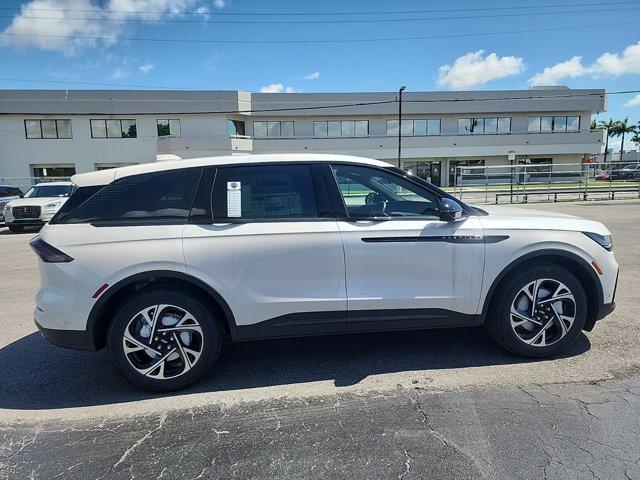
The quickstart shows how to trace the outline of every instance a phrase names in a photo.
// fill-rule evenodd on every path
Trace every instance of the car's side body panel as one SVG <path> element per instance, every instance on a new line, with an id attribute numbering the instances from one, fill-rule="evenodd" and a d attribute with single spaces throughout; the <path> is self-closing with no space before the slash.
<path id="1" fill-rule="evenodd" d="M 40 234 L 41 238 L 73 258 L 72 263 L 40 263 L 42 283 L 35 305 L 48 315 L 52 325 L 59 324 L 74 330 L 86 329 L 88 315 L 96 301 L 92 295 L 104 284 L 111 285 L 142 272 L 157 270 L 185 272 L 184 259 L 182 251 L 182 225 L 108 226 L 97 227 L 90 224 L 56 224 L 45 226 Z"/>
<path id="2" fill-rule="evenodd" d="M 326 317 L 287 319 L 281 321 L 292 326 L 296 323 L 307 322 L 312 324 L 331 323 L 329 330 L 342 331 L 346 329 L 346 297 L 344 255 L 340 233 L 333 219 L 310 221 L 230 223 L 207 225 L 188 225 L 184 227 L 183 241 L 186 273 L 202 280 L 210 285 L 224 297 L 233 311 L 236 323 L 239 329 L 288 315 L 309 312 L 326 312 Z"/>
<path id="3" fill-rule="evenodd" d="M 482 228 L 477 217 L 471 217 L 457 222 L 445 222 L 433 220 L 344 221 L 337 222 L 342 233 L 345 249 L 347 285 L 349 310 L 420 309 L 438 309 L 472 315 L 477 313 L 477 301 L 481 290 L 484 259 L 484 241 Z"/>

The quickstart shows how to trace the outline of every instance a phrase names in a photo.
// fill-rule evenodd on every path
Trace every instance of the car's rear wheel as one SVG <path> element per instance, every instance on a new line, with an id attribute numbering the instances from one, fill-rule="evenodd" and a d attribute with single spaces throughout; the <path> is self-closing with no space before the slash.
<path id="1" fill-rule="evenodd" d="M 187 290 L 158 287 L 136 292 L 116 311 L 108 333 L 107 347 L 112 362 L 117 370 L 133 385 L 150 391 L 170 391 L 182 388 L 196 381 L 212 368 L 220 353 L 222 332 L 219 320 L 203 298 Z"/>
<path id="2" fill-rule="evenodd" d="M 19 225 L 8 225 L 9 230 L 13 233 L 20 233 L 23 231 L 24 227 L 25 226 Z"/>
<path id="3" fill-rule="evenodd" d="M 492 305 L 486 323 L 486 327 L 491 336 L 501 345 L 508 350 L 519 355 L 542 358 L 558 355 L 574 343 L 584 326 L 587 314 L 587 299 L 584 289 L 577 278 L 569 271 L 560 265 L 544 263 L 509 275 L 500 285 L 501 290 Z"/>

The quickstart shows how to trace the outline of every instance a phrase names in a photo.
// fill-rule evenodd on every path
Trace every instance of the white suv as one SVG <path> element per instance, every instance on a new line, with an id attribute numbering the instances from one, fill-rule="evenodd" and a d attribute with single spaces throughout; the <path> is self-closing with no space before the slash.
<path id="1" fill-rule="evenodd" d="M 58 211 L 71 195 L 73 191 L 73 184 L 70 182 L 49 182 L 37 184 L 31 188 L 20 198 L 11 201 L 6 204 L 3 209 L 3 214 L 5 222 L 11 232 L 17 233 L 22 231 L 26 227 L 40 227 L 50 220 Z"/>
<path id="2" fill-rule="evenodd" d="M 582 330 L 591 331 L 596 321 L 613 310 L 618 267 L 614 258 L 609 231 L 599 223 L 565 215 L 502 209 L 488 212 L 468 206 L 430 184 L 381 161 L 338 155 L 254 155 L 194 159 L 134 166 L 73 176 L 78 189 L 31 245 L 40 258 L 41 286 L 36 298 L 35 321 L 45 337 L 57 345 L 95 350 L 106 346 L 115 367 L 129 382 L 146 389 L 160 391 L 178 389 L 198 379 L 216 363 L 224 335 L 236 340 L 372 331 L 484 325 L 496 341 L 513 353 L 534 357 L 550 357 L 568 349 Z"/>

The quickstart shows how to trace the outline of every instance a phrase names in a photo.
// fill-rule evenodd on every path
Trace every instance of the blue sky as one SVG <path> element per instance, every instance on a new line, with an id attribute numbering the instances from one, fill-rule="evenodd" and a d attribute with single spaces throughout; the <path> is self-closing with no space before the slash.
<path id="1" fill-rule="evenodd" d="M 180 88 L 319 92 L 326 91 L 389 91 L 406 84 L 408 90 L 481 89 L 522 89 L 533 83 L 567 85 L 574 88 L 598 87 L 613 91 L 640 89 L 640 36 L 637 32 L 640 2 L 604 0 L 569 0 L 553 3 L 548 0 L 514 2 L 454 0 L 447 2 L 405 1 L 326 1 L 322 2 L 227 0 L 7 0 L 0 3 L 0 88 L 110 88 L 81 83 L 101 83 L 125 86 L 132 85 Z M 640 96 L 628 95 L 609 96 L 609 110 L 603 117 L 628 117 L 634 122 L 640 121 Z M 126 38 L 151 38 L 161 40 L 222 40 L 230 43 L 194 43 L 134 41 Z M 367 42 L 336 42 L 340 40 L 394 38 L 403 37 L 433 37 L 420 39 Z M 329 40 L 335 43 L 268 43 L 281 40 Z M 372 12 L 412 11 L 406 14 L 373 15 Z M 24 80 L 31 80 L 72 83 L 32 83 Z M 280 21 L 309 23 L 267 23 Z M 390 19 L 410 19 L 394 22 Z"/>

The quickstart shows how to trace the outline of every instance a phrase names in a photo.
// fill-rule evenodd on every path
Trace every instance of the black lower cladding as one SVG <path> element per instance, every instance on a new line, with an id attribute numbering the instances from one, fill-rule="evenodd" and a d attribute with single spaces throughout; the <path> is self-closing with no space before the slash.
<path id="1" fill-rule="evenodd" d="M 386 309 L 382 310 L 337 311 L 327 312 L 305 312 L 288 314 L 251 325 L 237 326 L 239 340 L 249 340 L 265 338 L 276 338 L 306 336 L 340 334 L 338 333 L 414 330 L 434 328 L 469 326 L 473 324 L 475 316 L 442 309 Z"/>
<path id="2" fill-rule="evenodd" d="M 48 329 L 35 322 L 36 325 L 43 337 L 51 343 L 57 346 L 68 348 L 83 350 L 96 350 L 92 335 L 87 330 L 70 330 Z"/>

